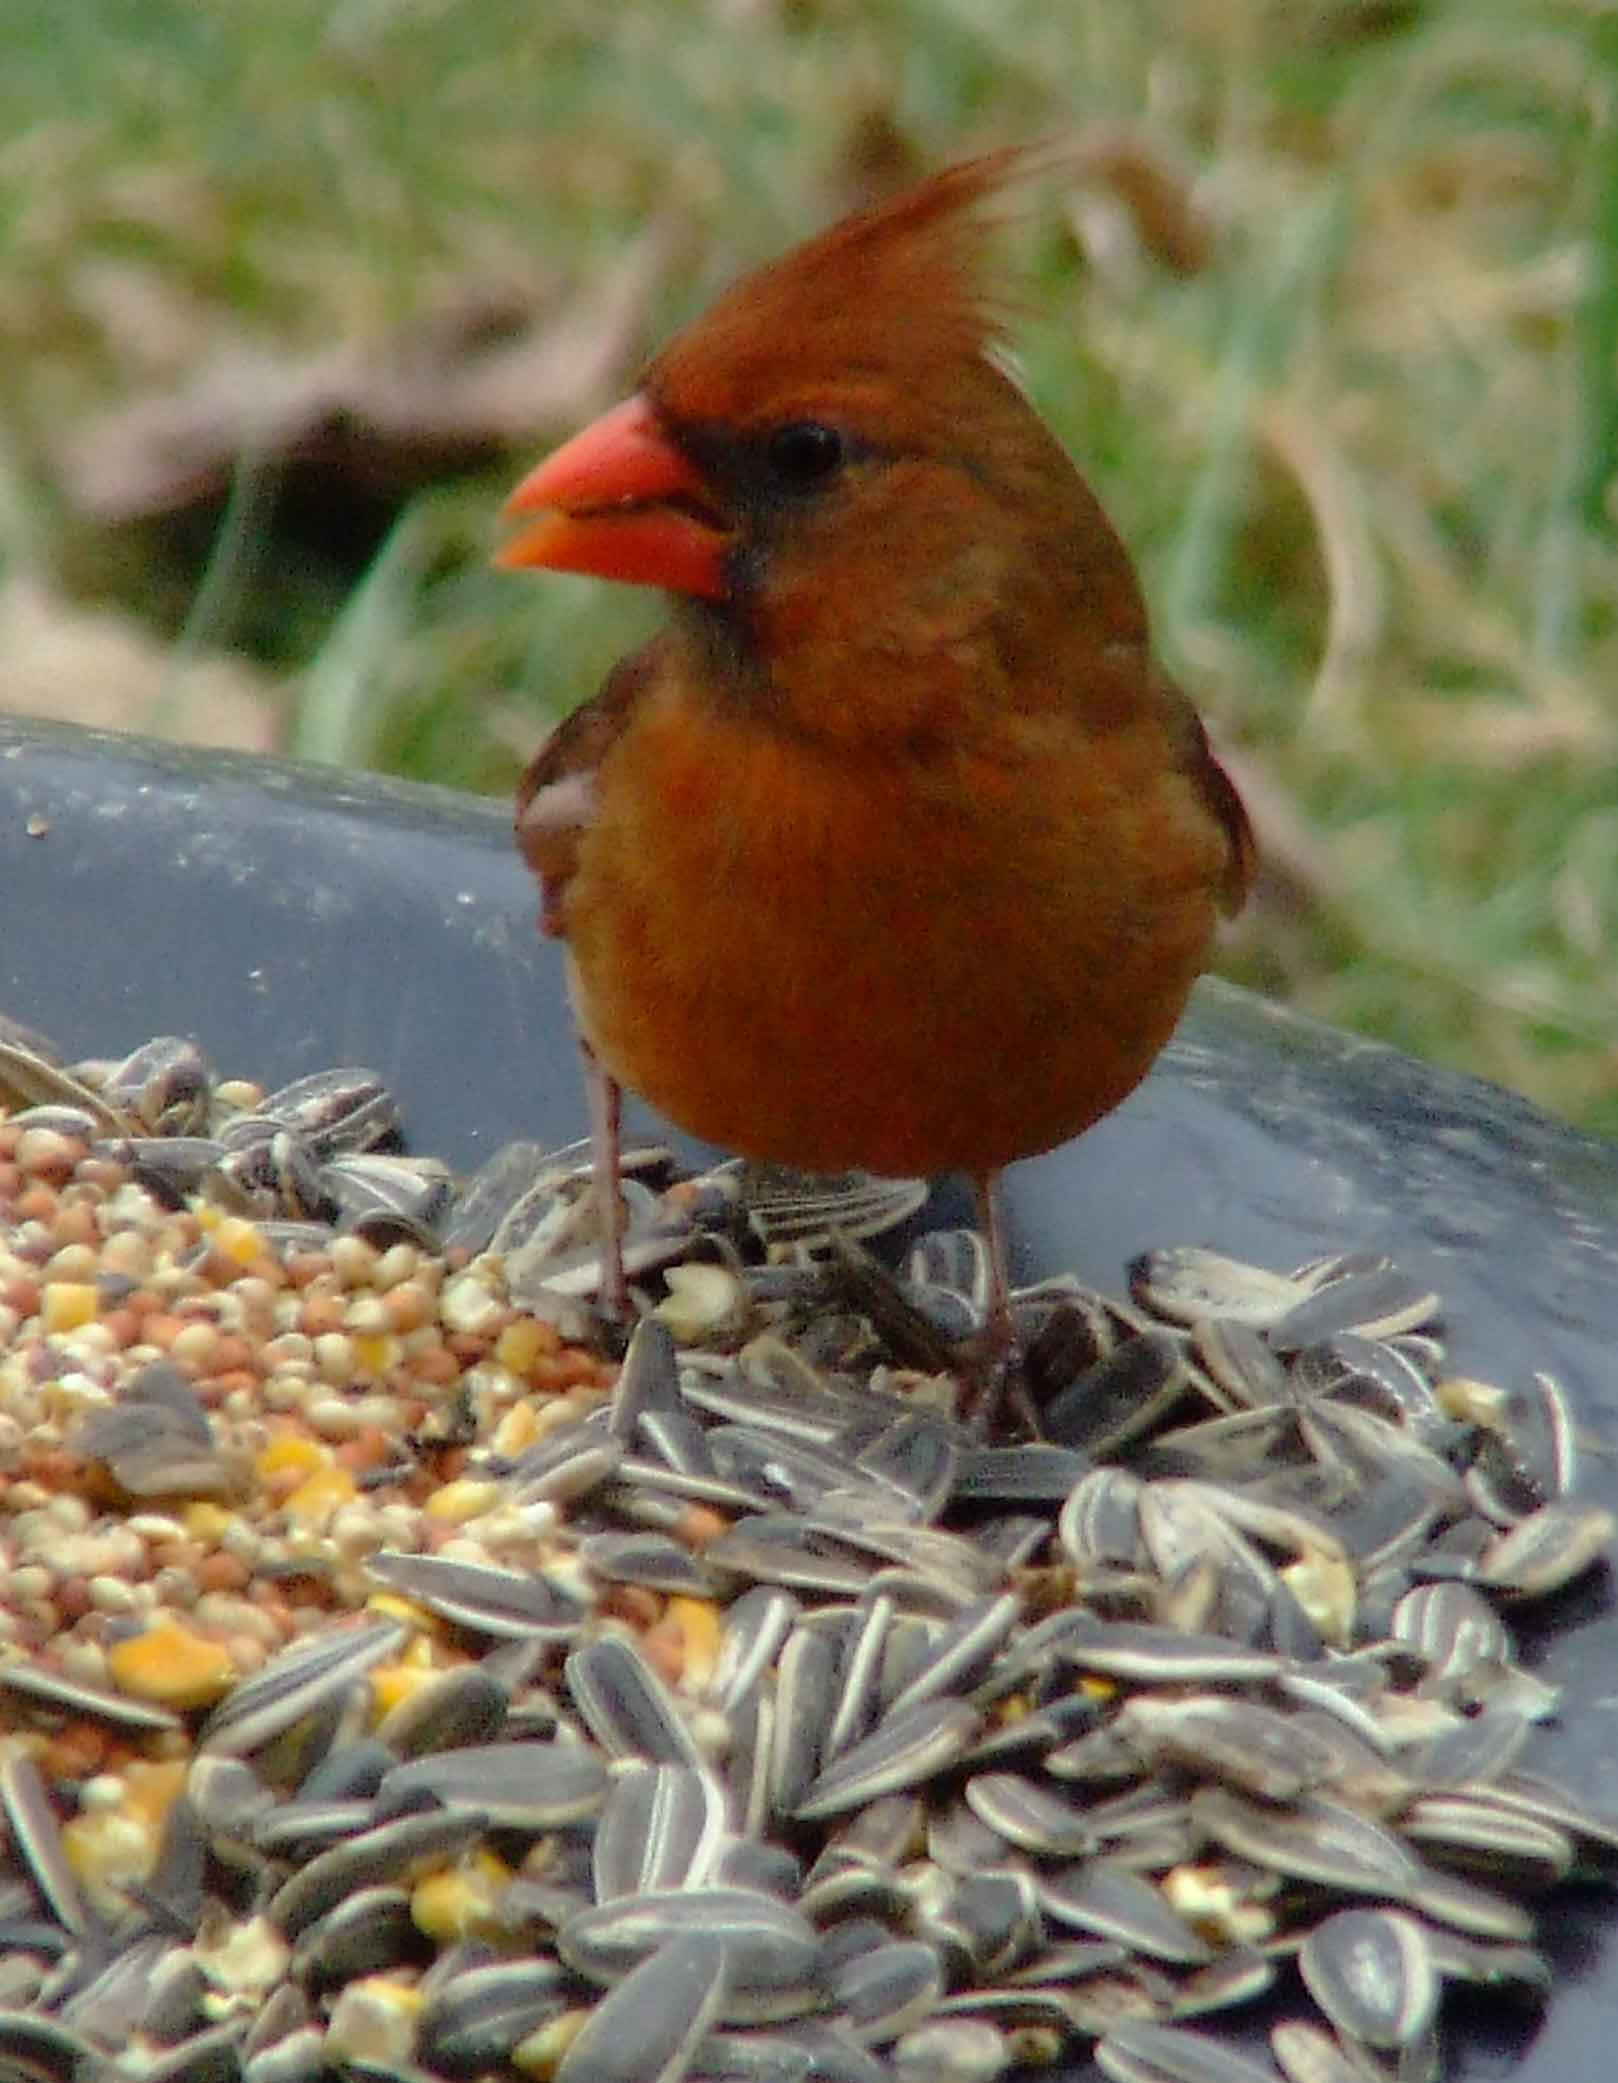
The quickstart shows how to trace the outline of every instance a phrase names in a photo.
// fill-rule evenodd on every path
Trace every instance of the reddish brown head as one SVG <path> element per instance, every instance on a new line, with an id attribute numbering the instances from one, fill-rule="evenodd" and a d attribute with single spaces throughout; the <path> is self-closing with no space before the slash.
<path id="1" fill-rule="evenodd" d="M 567 443 L 518 486 L 507 512 L 532 521 L 506 546 L 499 561 L 660 585 L 704 608 L 682 619 L 740 686 L 769 690 L 777 711 L 819 735 L 913 738 L 952 728 L 961 710 L 951 682 L 991 697 L 999 673 L 1024 674 L 1024 699 L 1083 683 L 1108 702 L 1107 647 L 1143 648 L 1145 615 L 1129 559 L 1081 477 L 1001 365 L 999 316 L 984 283 L 992 201 L 1049 162 L 1050 152 L 1006 151 L 955 166 L 891 201 L 853 216 L 739 281 L 651 361 L 636 395 Z M 1038 685 L 1023 672 L 1032 651 L 1041 654 Z"/>

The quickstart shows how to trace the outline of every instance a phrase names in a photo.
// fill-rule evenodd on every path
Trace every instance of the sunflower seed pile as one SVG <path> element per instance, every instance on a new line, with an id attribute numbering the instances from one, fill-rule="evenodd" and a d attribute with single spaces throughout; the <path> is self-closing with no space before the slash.
<path id="1" fill-rule="evenodd" d="M 596 1263 L 585 1153 L 509 1145 L 468 1181 L 400 1150 L 396 1110 L 377 1077 L 338 1069 L 267 1094 L 164 1038 L 119 1061 L 64 1065 L 38 1036 L 0 1022 L 0 2065 L 30 2082 L 467 2083 L 973 2083 L 1087 2060 L 1122 2083 L 1414 2083 L 1442 2076 L 1440 1997 L 1454 1981 L 1547 1998 L 1533 1902 L 1618 1865 L 1618 1818 L 1590 1811 L 1522 1764 L 1557 1695 L 1515 1659 L 1511 1615 L 1604 1563 L 1614 1517 L 1579 1498 L 1577 1431 L 1551 1377 L 1494 1386 L 1446 1371 L 1438 1298 L 1381 1256 L 1338 1256 L 1280 1274 L 1191 1248 L 1149 1254 L 1123 1300 L 1058 1279 L 1022 1293 L 1017 1317 L 1042 1440 L 982 1441 L 955 1417 L 958 1359 L 983 1322 L 986 1266 L 971 1234 L 927 1236 L 896 1278 L 852 1242 L 914 1212 L 918 1190 L 849 1179 L 818 1189 L 726 1168 L 684 1180 L 654 1151 L 628 1168 L 629 1264 L 646 1310 L 620 1364 L 605 1357 L 590 1310 Z"/>

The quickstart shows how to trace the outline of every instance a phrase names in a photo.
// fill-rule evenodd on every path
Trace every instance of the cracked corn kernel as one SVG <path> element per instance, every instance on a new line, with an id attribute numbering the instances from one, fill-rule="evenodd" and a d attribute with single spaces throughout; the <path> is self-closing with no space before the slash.
<path id="1" fill-rule="evenodd" d="M 328 1449 L 318 1441 L 288 1428 L 275 1433 L 255 1458 L 255 1470 L 261 1479 L 268 1480 L 291 1471 L 306 1475 L 330 1464 L 331 1456 Z"/>
<path id="2" fill-rule="evenodd" d="M 184 1788 L 188 1766 L 185 1759 L 157 1761 L 133 1759 L 123 1766 L 119 1775 L 124 1785 L 123 1806 L 126 1813 L 144 1820 L 158 1830 L 165 1824 L 170 1809 Z"/>
<path id="3" fill-rule="evenodd" d="M 502 1415 L 496 1424 L 490 1438 L 491 1451 L 503 1457 L 515 1457 L 542 1437 L 542 1427 L 534 1405 L 525 1401 L 514 1405 Z"/>
<path id="4" fill-rule="evenodd" d="M 411 1919 L 420 1931 L 441 1944 L 479 1936 L 496 1939 L 503 1935 L 499 1912 L 500 1899 L 514 1877 L 511 1869 L 494 1852 L 482 1847 L 456 1865 L 431 1874 L 417 1884 L 411 1895 Z"/>
<path id="5" fill-rule="evenodd" d="M 497 1339 L 493 1356 L 496 1362 L 519 1376 L 527 1373 L 540 1358 L 554 1357 L 561 1344 L 555 1327 L 524 1315 L 505 1327 Z"/>
<path id="6" fill-rule="evenodd" d="M 425 2001 L 420 1991 L 381 1974 L 346 1984 L 333 2003 L 325 2039 L 326 2048 L 350 2060 L 368 2060 L 394 2064 L 405 2063 L 413 2052 L 419 2019 Z"/>
<path id="7" fill-rule="evenodd" d="M 68 1864 L 100 1913 L 119 1917 L 129 1908 L 125 1891 L 146 1881 L 156 1866 L 168 1813 L 184 1784 L 187 1765 L 183 1759 L 158 1762 L 134 1759 L 120 1768 L 85 1780 L 80 1793 L 81 1811 L 62 1825 L 61 1840 Z"/>
<path id="8" fill-rule="evenodd" d="M 1218 1944 L 1259 1945 L 1274 1934 L 1276 1918 L 1252 1893 L 1238 1893 L 1227 1873 L 1219 1867 L 1192 1863 L 1172 1868 L 1161 1881 L 1161 1891 L 1172 1907 L 1203 1936 Z"/>
<path id="9" fill-rule="evenodd" d="M 198 1499 L 190 1501 L 180 1508 L 179 1517 L 184 1533 L 191 1538 L 205 1543 L 218 1544 L 237 1522 L 234 1514 L 211 1501 Z"/>
<path id="10" fill-rule="evenodd" d="M 93 1283 L 57 1280 L 47 1283 L 42 1290 L 40 1311 L 41 1325 L 46 1335 L 58 1335 L 84 1327 L 96 1318 L 98 1306 L 98 1291 Z"/>
<path id="11" fill-rule="evenodd" d="M 491 1512 L 505 1494 L 502 1484 L 488 1479 L 460 1478 L 445 1484 L 427 1498 L 424 1508 L 429 1516 L 441 1522 L 460 1524 Z"/>
<path id="12" fill-rule="evenodd" d="M 215 1703 L 235 1683 L 238 1674 L 230 1654 L 220 1643 L 203 1638 L 170 1618 L 110 1646 L 106 1654 L 107 1676 L 117 1688 L 133 1696 L 182 1711 Z"/>
<path id="13" fill-rule="evenodd" d="M 696 1345 L 737 1335 L 746 1321 L 751 1306 L 746 1287 L 728 1267 L 697 1262 L 673 1265 L 665 1269 L 666 1296 L 652 1312 L 667 1324 L 679 1343 Z"/>
<path id="14" fill-rule="evenodd" d="M 214 1988 L 233 1993 L 262 1993 L 270 1990 L 284 1977 L 292 1952 L 284 1936 L 262 1915 L 238 1921 L 226 1914 L 211 1919 L 206 1911 L 191 1949 L 193 1959 Z"/>
<path id="15" fill-rule="evenodd" d="M 263 1233 L 254 1223 L 239 1216 L 222 1215 L 212 1227 L 211 1241 L 214 1248 L 220 1255 L 239 1265 L 249 1265 L 265 1255 L 268 1248 Z"/>
<path id="16" fill-rule="evenodd" d="M 682 1649 L 680 1681 L 691 1689 L 702 1689 L 709 1683 L 716 1669 L 723 1630 L 720 1609 L 713 1601 L 675 1593 L 668 1599 L 661 1625 L 677 1632 Z"/>
<path id="17" fill-rule="evenodd" d="M 399 1363 L 401 1350 L 398 1339 L 390 1334 L 354 1334 L 351 1340 L 355 1367 L 360 1376 L 377 1377 L 385 1374 Z"/>
<path id="18" fill-rule="evenodd" d="M 444 1287 L 440 1305 L 441 1320 L 448 1330 L 455 1333 L 471 1334 L 503 1328 L 508 1306 L 474 1274 L 463 1274 Z"/>
<path id="19" fill-rule="evenodd" d="M 432 1642 L 423 1633 L 408 1643 L 396 1661 L 378 1666 L 370 1674 L 374 1718 L 379 1721 L 437 1676 L 440 1669 Z"/>
<path id="20" fill-rule="evenodd" d="M 544 2022 L 515 2046 L 508 2058 L 511 2064 L 535 2083 L 553 2083 L 562 2059 L 593 2014 L 586 2008 L 575 2008 Z"/>
<path id="21" fill-rule="evenodd" d="M 443 1631 L 443 1623 L 439 1616 L 400 1593 L 385 1590 L 372 1593 L 365 1602 L 365 1611 L 375 1615 L 404 1621 L 412 1627 L 429 1635 L 437 1635 Z"/>
<path id="22" fill-rule="evenodd" d="M 1357 1605 L 1357 1588 L 1354 1568 L 1344 1557 L 1315 1553 L 1282 1569 L 1279 1573 L 1322 1638 L 1335 1647 L 1346 1648 L 1352 1642 Z"/>
<path id="23" fill-rule="evenodd" d="M 359 1492 L 353 1476 L 344 1468 L 334 1465 L 315 1471 L 284 1499 L 282 1507 L 288 1517 L 302 1527 L 323 1526 L 339 1508 L 354 1501 Z"/>
<path id="24" fill-rule="evenodd" d="M 116 1919 L 128 1910 L 126 1891 L 147 1881 L 156 1865 L 160 1839 L 158 1830 L 147 1820 L 119 1808 L 89 1809 L 63 1823 L 60 1835 L 63 1854 L 94 1908 L 105 1917 Z"/>
<path id="25" fill-rule="evenodd" d="M 372 1676 L 374 1708 L 378 1721 L 404 1703 L 431 1681 L 437 1674 L 428 1669 L 413 1670 L 403 1666 L 390 1666 Z"/>

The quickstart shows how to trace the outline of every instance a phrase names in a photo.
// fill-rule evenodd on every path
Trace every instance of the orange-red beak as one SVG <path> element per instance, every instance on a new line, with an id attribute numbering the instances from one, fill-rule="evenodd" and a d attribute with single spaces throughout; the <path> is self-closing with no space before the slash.
<path id="1" fill-rule="evenodd" d="M 548 457 L 518 485 L 503 509 L 509 518 L 542 515 L 497 552 L 495 564 L 507 569 L 533 567 L 585 574 L 712 598 L 725 592 L 724 558 L 731 536 L 705 505 L 709 495 L 695 471 L 663 432 L 649 403 L 638 394 L 606 413 Z"/>

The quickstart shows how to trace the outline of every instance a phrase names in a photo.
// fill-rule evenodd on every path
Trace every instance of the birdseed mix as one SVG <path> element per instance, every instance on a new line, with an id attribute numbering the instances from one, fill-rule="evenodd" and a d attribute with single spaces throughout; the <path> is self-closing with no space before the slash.
<path id="1" fill-rule="evenodd" d="M 988 1269 L 972 1233 L 927 1235 L 892 1275 L 858 1241 L 914 1213 L 920 1188 L 855 1178 L 810 1184 L 725 1166 L 691 1179 L 653 1149 L 626 1163 L 627 1261 L 645 1310 L 620 1363 L 590 1309 L 597 1269 L 587 1151 L 510 1144 L 469 1180 L 403 1150 L 395 1104 L 370 1072 L 336 1068 L 267 1094 L 165 1037 L 118 1061 L 65 1065 L 39 1036 L 0 1022 L 0 2063 L 20 2083 L 320 2083 L 336 2078 L 561 2083 L 980 2083 L 1052 2066 L 1140 2083 L 1413 2083 L 1443 2076 L 1442 1995 L 1461 1982 L 1534 2006 L 1552 1993 L 1535 1928 L 1551 1891 L 1614 1874 L 1618 1827 L 1523 1765 L 1558 1696 L 1515 1657 L 1512 1616 L 1606 1563 L 1614 1515 L 1579 1497 L 1577 1428 L 1552 1377 L 1490 1385 L 1446 1368 L 1439 1297 L 1373 1252 L 1273 1272 L 1190 1247 L 1149 1253 L 1120 1298 L 1056 1278 L 1016 1298 L 1039 1440 L 982 1439 L 956 1419 L 958 1362 L 982 1328 Z"/>

